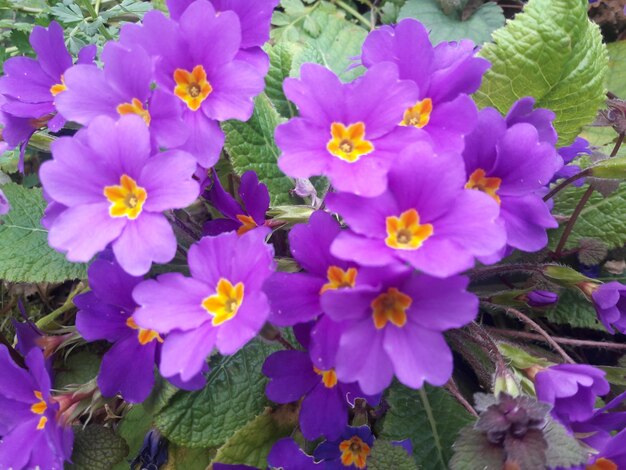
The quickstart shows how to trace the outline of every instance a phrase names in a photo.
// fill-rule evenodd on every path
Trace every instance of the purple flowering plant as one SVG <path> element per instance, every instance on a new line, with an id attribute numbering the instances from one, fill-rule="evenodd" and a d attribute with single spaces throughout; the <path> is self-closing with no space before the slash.
<path id="1" fill-rule="evenodd" d="M 621 147 L 626 131 L 623 84 L 607 75 L 607 53 L 599 28 L 586 15 L 602 7 L 582 0 L 531 0 L 516 8 L 496 2 L 461 2 L 286 0 L 42 1 L 36 7 L 9 0 L 0 5 L 3 49 L 0 92 L 0 470 L 82 468 L 333 469 L 561 469 L 614 470 L 626 466 L 626 363 L 625 198 L 626 158 Z M 420 10 L 432 2 L 432 16 Z"/>

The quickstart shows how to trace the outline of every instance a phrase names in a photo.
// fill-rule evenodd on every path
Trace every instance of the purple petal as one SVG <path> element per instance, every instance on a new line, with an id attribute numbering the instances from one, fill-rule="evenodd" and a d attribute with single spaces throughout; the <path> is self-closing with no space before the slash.
<path id="1" fill-rule="evenodd" d="M 188 381 L 196 376 L 202 371 L 205 364 L 206 359 L 213 349 L 215 343 L 216 329 L 211 326 L 210 322 L 206 322 L 201 326 L 193 330 L 183 332 L 181 331 L 175 331 L 169 334 L 165 340 L 161 353 L 160 371 L 164 377 L 170 377 L 178 375 L 182 381 Z"/>

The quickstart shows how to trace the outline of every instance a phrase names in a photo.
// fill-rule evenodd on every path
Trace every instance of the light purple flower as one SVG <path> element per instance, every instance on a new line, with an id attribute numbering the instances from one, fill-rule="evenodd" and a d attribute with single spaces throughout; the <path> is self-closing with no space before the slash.
<path id="1" fill-rule="evenodd" d="M 335 74 L 324 67 L 314 64 L 304 64 L 301 68 L 301 79 L 286 78 L 283 86 L 286 97 L 298 106 L 300 116 L 292 119 L 276 128 L 275 134 L 276 142 L 282 153 L 278 162 L 280 169 L 292 178 L 306 178 L 317 175 L 326 175 L 335 189 L 365 196 L 375 196 L 381 194 L 387 186 L 387 174 L 402 149 L 427 135 L 417 128 L 397 126 L 403 111 L 417 100 L 417 86 L 409 81 L 400 81 L 397 67 L 390 62 L 374 66 L 355 82 L 343 85 Z"/>
<path id="2" fill-rule="evenodd" d="M 52 220 L 48 240 L 53 248 L 67 253 L 67 258 L 72 261 L 87 262 L 111 242 L 116 259 L 125 271 L 133 275 L 142 275 L 148 272 L 153 262 L 166 263 L 174 257 L 176 250 L 176 239 L 173 231 L 162 211 L 186 207 L 196 199 L 199 189 L 192 176 L 197 164 L 192 156 L 182 151 L 170 151 L 152 155 L 148 128 L 140 117 L 128 115 L 122 117 L 117 122 L 108 117 L 99 117 L 73 137 L 62 137 L 52 144 L 53 160 L 43 163 L 39 177 L 48 196 L 66 208 Z"/>
<path id="3" fill-rule="evenodd" d="M 564 166 L 556 173 L 552 181 L 555 181 L 562 178 L 568 178 L 580 172 L 581 170 L 580 166 L 571 164 L 570 163 L 579 156 L 586 154 L 591 156 L 592 152 L 589 147 L 589 143 L 585 138 L 577 137 L 571 145 L 556 149 L 564 162 Z M 573 186 L 583 186 L 585 178 L 581 178 L 572 183 Z"/>
<path id="4" fill-rule="evenodd" d="M 10 211 L 11 207 L 10 203 L 5 195 L 0 188 L 0 215 L 4 215 L 8 213 Z"/>
<path id="5" fill-rule="evenodd" d="M 144 401 L 149 395 L 154 383 L 154 367 L 159 344 L 164 341 L 156 332 L 139 328 L 133 318 L 133 313 L 137 306 L 132 297 L 132 289 L 143 280 L 142 278 L 129 275 L 114 262 L 100 259 L 92 263 L 88 271 L 90 292 L 77 296 L 73 301 L 79 309 L 76 320 L 77 331 L 88 341 L 106 340 L 114 344 L 104 355 L 98 377 L 98 385 L 104 397 L 113 397 L 119 393 L 126 401 L 137 403 Z"/>
<path id="6" fill-rule="evenodd" d="M 327 196 L 326 201 L 329 209 L 341 215 L 351 230 L 339 234 L 332 244 L 331 251 L 334 256 L 368 266 L 382 266 L 394 263 L 407 263 L 415 268 L 433 276 L 444 277 L 459 273 L 473 266 L 475 257 L 487 256 L 501 249 L 506 241 L 503 227 L 496 223 L 499 211 L 498 205 L 488 196 L 478 191 L 464 190 L 465 176 L 460 157 L 454 154 L 436 155 L 428 144 L 420 143 L 395 156 L 395 162 L 389 174 L 389 186 L 386 192 L 377 197 L 367 198 L 345 193 L 334 193 Z"/>
<path id="7" fill-rule="evenodd" d="M 5 345 L 0 346 L 0 421 L 0 466 L 11 469 L 36 468 L 46 469 L 63 468 L 63 462 L 70 460 L 73 443 L 73 434 L 71 428 L 61 425 L 57 420 L 58 405 L 53 400 L 50 394 L 51 380 L 46 369 L 44 358 L 41 349 L 32 348 L 25 359 L 28 371 L 15 364 Z"/>
<path id="8" fill-rule="evenodd" d="M 211 3 L 205 0 L 197 0 L 188 6 L 177 20 L 169 19 L 159 11 L 151 11 L 145 15 L 142 26 L 131 24 L 125 25 L 121 32 L 121 43 L 128 45 L 141 45 L 155 61 L 155 80 L 161 88 L 177 96 L 183 109 L 183 119 L 190 132 L 190 139 L 181 147 L 195 155 L 200 165 L 206 168 L 213 166 L 218 159 L 224 140 L 224 135 L 217 122 L 232 119 L 247 121 L 253 113 L 254 99 L 264 88 L 263 73 L 248 62 L 235 59 L 241 44 L 241 29 L 238 15 L 232 11 L 223 11 L 218 16 Z"/>
<path id="9" fill-rule="evenodd" d="M 610 333 L 614 333 L 616 330 L 622 333 L 626 333 L 626 285 L 620 283 L 616 281 L 612 281 L 598 286 L 591 294 L 592 300 L 597 313 L 598 318 Z"/>
<path id="10" fill-rule="evenodd" d="M 259 228 L 240 236 L 232 232 L 204 238 L 189 249 L 188 262 L 192 278 L 176 273 L 163 274 L 154 280 L 145 281 L 135 288 L 133 296 L 140 307 L 133 316 L 140 327 L 154 330 L 168 335 L 163 345 L 160 369 L 163 376 L 168 378 L 179 374 L 182 381 L 186 381 L 195 376 L 200 372 L 214 347 L 222 354 L 234 354 L 258 333 L 269 315 L 269 305 L 261 286 L 274 270 L 273 249 L 263 240 L 268 230 Z"/>
<path id="11" fill-rule="evenodd" d="M 489 61 L 475 56 L 476 50 L 475 46 L 469 39 L 458 42 L 442 43 L 433 48 L 427 30 L 421 23 L 413 19 L 404 19 L 394 26 L 384 26 L 370 33 L 363 44 L 361 60 L 364 66 L 369 68 L 381 62 L 393 62 L 398 66 L 401 79 L 411 80 L 417 84 L 419 91 L 417 98 L 398 115 L 396 120 L 407 126 L 414 126 L 422 129 L 432 136 L 437 149 L 459 151 L 463 150 L 463 136 L 472 131 L 476 124 L 477 110 L 473 100 L 468 96 L 479 88 L 483 74 L 489 67 Z"/>

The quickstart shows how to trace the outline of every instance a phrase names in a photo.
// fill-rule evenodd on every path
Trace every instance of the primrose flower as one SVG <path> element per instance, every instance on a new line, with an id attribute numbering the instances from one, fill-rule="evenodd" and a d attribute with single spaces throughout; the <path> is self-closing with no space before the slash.
<path id="1" fill-rule="evenodd" d="M 593 302 L 598 318 L 609 332 L 613 334 L 616 330 L 622 333 L 626 333 L 626 285 L 620 283 L 616 281 L 612 281 L 604 284 L 596 285 L 592 288 L 591 299 Z"/>
<path id="2" fill-rule="evenodd" d="M 387 186 L 387 174 L 397 157 L 398 152 L 426 134 L 417 129 L 397 126 L 403 110 L 414 103 L 418 95 L 417 86 L 412 82 L 399 80 L 398 69 L 394 64 L 385 63 L 374 66 L 355 82 L 343 84 L 333 72 L 322 66 L 314 64 L 304 64 L 301 68 L 301 79 L 286 78 L 283 86 L 286 97 L 297 105 L 300 115 L 277 127 L 275 133 L 276 143 L 282 152 L 278 164 L 282 171 L 293 178 L 306 178 L 317 175 L 326 175 L 335 189 L 365 196 L 375 196 L 381 194 Z"/>
<path id="3" fill-rule="evenodd" d="M 249 62 L 256 67 L 265 75 L 269 68 L 269 59 L 266 53 L 261 48 L 269 39 L 271 18 L 273 11 L 279 3 L 279 0 L 209 0 L 217 14 L 226 11 L 232 11 L 237 14 L 241 27 L 241 40 L 240 49 L 235 58 Z M 168 0 L 167 3 L 170 15 L 173 19 L 178 20 L 185 10 L 195 0 Z"/>
<path id="4" fill-rule="evenodd" d="M 589 143 L 585 138 L 577 137 L 571 145 L 563 147 L 557 149 L 558 153 L 563 158 L 564 165 L 555 175 L 552 181 L 555 181 L 562 178 L 568 178 L 580 172 L 581 168 L 577 165 L 570 164 L 573 160 L 582 155 L 591 155 L 592 151 L 589 147 Z M 571 184 L 574 186 L 582 186 L 584 183 L 584 178 L 581 178 Z"/>
<path id="5" fill-rule="evenodd" d="M 156 331 L 139 328 L 132 316 L 137 306 L 132 297 L 132 289 L 142 281 L 141 277 L 130 276 L 114 262 L 100 259 L 92 263 L 88 271 L 90 292 L 78 296 L 73 300 L 79 310 L 76 319 L 76 327 L 80 334 L 88 341 L 106 340 L 114 344 L 104 355 L 98 377 L 98 385 L 104 397 L 112 397 L 119 393 L 127 401 L 137 403 L 144 401 L 149 395 L 154 383 L 154 365 L 158 349 L 163 340 Z"/>
<path id="6" fill-rule="evenodd" d="M 247 171 L 242 176 L 238 192 L 241 202 L 237 202 L 231 195 L 224 190 L 216 173 L 213 171 L 213 186 L 203 194 L 211 204 L 228 218 L 208 221 L 203 228 L 206 235 L 214 235 L 228 231 L 236 231 L 240 235 L 265 224 L 265 214 L 269 208 L 270 202 L 270 196 L 266 185 L 259 182 L 258 177 L 254 171 Z"/>
<path id="7" fill-rule="evenodd" d="M 16 57 L 8 59 L 4 64 L 4 76 L 0 77 L 0 93 L 7 99 L 2 105 L 2 111 L 11 118 L 5 119 L 2 137 L 12 148 L 26 142 L 35 130 L 46 125 L 54 133 L 63 127 L 65 120 L 60 114 L 56 114 L 55 101 L 56 97 L 65 90 L 64 73 L 72 64 L 72 58 L 65 46 L 63 30 L 59 24 L 53 21 L 47 28 L 35 25 L 30 36 L 30 42 L 38 58 Z M 79 54 L 78 63 L 88 63 L 93 61 L 96 51 L 96 45 L 84 47 Z M 19 169 L 23 170 L 23 161 L 21 160 Z"/>
<path id="8" fill-rule="evenodd" d="M 54 469 L 62 469 L 64 461 L 70 461 L 73 443 L 73 434 L 70 427 L 64 427 L 57 420 L 58 404 L 54 402 L 50 394 L 51 380 L 46 369 L 44 358 L 40 349 L 34 348 L 26 355 L 25 360 L 28 371 L 15 364 L 6 346 L 0 344 L 0 374 L 3 378 L 0 382 L 0 437 L 0 464 L 2 468 L 15 469 L 31 468 Z"/>
<path id="9" fill-rule="evenodd" d="M 246 61 L 235 59 L 241 44 L 241 29 L 238 15 L 232 11 L 223 11 L 218 15 L 210 2 L 206 0 L 196 0 L 187 7 L 177 20 L 168 18 L 158 11 L 150 11 L 144 17 L 142 26 L 131 24 L 125 25 L 121 32 L 121 43 L 129 45 L 140 44 L 155 61 L 155 76 L 158 86 L 177 97 L 183 110 L 183 119 L 190 132 L 190 138 L 181 148 L 193 154 L 202 167 L 209 168 L 217 162 L 224 140 L 224 135 L 217 122 L 232 119 L 245 121 L 251 117 L 254 105 L 253 98 L 264 89 L 263 73 Z"/>
<path id="10" fill-rule="evenodd" d="M 413 81 L 419 87 L 419 93 L 416 99 L 396 117 L 401 126 L 412 126 L 422 129 L 431 135 L 438 149 L 444 150 L 461 151 L 463 147 L 463 136 L 472 131 L 476 124 L 477 110 L 473 100 L 468 96 L 479 88 L 483 74 L 490 66 L 489 61 L 475 56 L 476 49 L 472 41 L 445 42 L 433 47 L 429 39 L 428 31 L 421 23 L 413 19 L 404 19 L 394 26 L 383 26 L 370 33 L 363 44 L 361 60 L 363 65 L 368 68 L 382 62 L 393 62 L 398 66 L 400 79 Z"/>
<path id="11" fill-rule="evenodd" d="M 105 116 L 99 117 L 73 137 L 62 137 L 52 144 L 53 159 L 43 164 L 40 171 L 40 178 L 48 196 L 66 207 L 51 222 L 48 241 L 53 248 L 67 253 L 67 258 L 72 261 L 87 262 L 111 242 L 116 259 L 125 271 L 133 275 L 143 275 L 150 269 L 152 262 L 167 263 L 174 257 L 176 250 L 176 239 L 173 231 L 162 211 L 186 207 L 196 199 L 199 189 L 192 176 L 197 164 L 192 156 L 182 151 L 170 151 L 152 155 L 148 128 L 140 117 L 128 114 L 117 121 Z"/>
<path id="12" fill-rule="evenodd" d="M 496 223 L 499 207 L 489 195 L 464 189 L 465 177 L 460 158 L 457 154 L 434 155 L 431 147 L 423 141 L 398 155 L 389 174 L 389 185 L 387 191 L 378 197 L 367 198 L 345 193 L 332 193 L 327 196 L 326 202 L 329 209 L 340 214 L 352 230 L 342 232 L 332 243 L 331 251 L 334 256 L 368 266 L 382 266 L 394 263 L 409 264 L 415 268 L 433 276 L 444 277 L 459 273 L 474 266 L 474 257 L 487 256 L 501 249 L 505 242 L 504 228 Z"/>
<path id="13" fill-rule="evenodd" d="M 316 464 L 313 458 L 300 449 L 297 443 L 291 438 L 283 438 L 276 442 L 268 455 L 268 464 L 274 468 L 281 468 L 285 470 L 318 470 L 322 465 Z"/>
<path id="14" fill-rule="evenodd" d="M 541 133 L 538 128 L 526 122 L 521 122 L 508 127 L 507 122 L 494 108 L 486 108 L 480 111 L 476 129 L 466 138 L 463 156 L 466 172 L 466 188 L 489 195 L 500 207 L 498 222 L 506 228 L 508 246 L 529 252 L 540 250 L 547 244 L 547 228 L 556 228 L 558 224 L 550 212 L 550 207 L 541 199 L 546 191 L 546 186 L 562 166 L 562 161 L 556 152 L 553 144 L 541 139 Z"/>
<path id="15" fill-rule="evenodd" d="M 353 407 L 355 398 L 364 398 L 374 407 L 380 399 L 380 395 L 374 397 L 366 396 L 355 383 L 347 384 L 339 382 L 334 369 L 321 370 L 313 366 L 308 353 L 304 351 L 278 351 L 267 358 L 263 366 L 263 373 L 271 379 L 266 388 L 266 394 L 269 399 L 277 403 L 288 403 L 296 401 L 305 396 L 302 403 L 299 417 L 301 430 L 305 438 L 309 440 L 314 440 L 322 435 L 331 440 L 338 438 L 348 424 L 348 416 L 349 406 Z"/>
<path id="16" fill-rule="evenodd" d="M 582 422 L 592 417 L 594 413 L 594 405 L 597 397 L 605 395 L 610 391 L 610 386 L 605 377 L 605 373 L 601 370 L 585 364 L 559 364 L 545 369 L 537 373 L 535 377 L 535 386 L 537 397 L 540 401 L 554 405 L 551 412 L 554 418 L 570 429 L 571 422 Z"/>
<path id="17" fill-rule="evenodd" d="M 375 438 L 368 426 L 352 427 L 348 426 L 344 431 L 338 440 L 322 442 L 314 451 L 314 457 L 316 461 L 321 461 L 325 463 L 324 468 L 328 470 L 342 470 L 348 467 L 350 468 L 363 469 L 367 468 L 367 460 L 371 452 Z"/>
<path id="18" fill-rule="evenodd" d="M 183 144 L 187 139 L 189 134 L 181 118 L 182 110 L 176 97 L 161 90 L 151 90 L 153 64 L 150 56 L 141 47 L 127 48 L 118 43 L 110 42 L 104 46 L 101 59 L 104 63 L 104 70 L 92 64 L 78 64 L 68 69 L 64 75 L 65 91 L 56 98 L 56 105 L 59 111 L 65 118 L 87 126 L 98 116 L 106 115 L 114 119 L 127 114 L 136 114 L 142 118 L 151 131 L 151 136 L 157 146 L 171 148 Z"/>
<path id="19" fill-rule="evenodd" d="M 234 354 L 258 333 L 269 315 L 269 305 L 261 286 L 274 270 L 273 248 L 264 241 L 267 229 L 256 229 L 240 236 L 232 232 L 204 238 L 189 249 L 188 260 L 191 278 L 175 273 L 164 274 L 153 280 L 145 281 L 135 288 L 132 296 L 140 306 L 133 316 L 140 327 L 168 334 L 163 345 L 160 369 L 164 378 L 179 375 L 183 382 L 199 374 L 214 346 L 222 354 Z"/>
<path id="20" fill-rule="evenodd" d="M 352 288 L 329 291 L 322 298 L 322 306 L 325 313 L 335 322 L 339 337 L 335 371 L 339 380 L 349 383 L 357 381 L 365 394 L 381 393 L 390 383 L 394 374 L 403 384 L 416 389 L 423 386 L 424 380 L 435 386 L 444 385 L 451 376 L 453 364 L 452 354 L 442 333 L 449 329 L 462 327 L 474 319 L 478 310 L 478 299 L 466 290 L 469 281 L 466 277 L 456 276 L 441 279 L 405 271 L 402 275 L 381 275 L 376 282 Z"/>

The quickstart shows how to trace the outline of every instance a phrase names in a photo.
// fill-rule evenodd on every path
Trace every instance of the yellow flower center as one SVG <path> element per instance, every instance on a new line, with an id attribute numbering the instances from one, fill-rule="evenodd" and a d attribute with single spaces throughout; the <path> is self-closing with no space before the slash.
<path id="1" fill-rule="evenodd" d="M 353 465 L 357 468 L 362 469 L 366 468 L 366 462 L 371 450 L 370 447 L 357 436 L 353 436 L 349 440 L 345 440 L 340 443 L 339 448 L 342 453 L 341 456 L 341 461 L 344 466 L 348 466 Z"/>
<path id="2" fill-rule="evenodd" d="M 243 224 L 238 228 L 237 233 L 238 235 L 242 235 L 258 227 L 258 226 L 254 220 L 251 216 L 243 215 L 237 215 L 236 218 Z"/>
<path id="3" fill-rule="evenodd" d="M 64 81 L 64 77 L 62 74 L 61 78 L 61 82 L 52 86 L 50 89 L 51 95 L 55 96 L 64 91 L 68 89 Z"/>
<path id="4" fill-rule="evenodd" d="M 207 80 L 206 71 L 202 65 L 198 65 L 190 72 L 183 69 L 176 69 L 174 73 L 174 78 L 176 85 L 173 93 L 186 103 L 189 108 L 194 111 L 198 110 L 203 102 L 214 89 Z"/>
<path id="5" fill-rule="evenodd" d="M 357 268 L 349 268 L 345 271 L 337 266 L 330 266 L 327 271 L 328 282 L 321 287 L 320 294 L 321 294 L 329 290 L 332 290 L 350 287 L 354 287 L 357 275 Z"/>
<path id="6" fill-rule="evenodd" d="M 217 285 L 215 294 L 203 299 L 202 306 L 209 314 L 213 316 L 212 325 L 217 326 L 233 318 L 242 304 L 244 295 L 244 285 L 241 281 L 234 286 L 228 279 L 220 278 Z"/>
<path id="7" fill-rule="evenodd" d="M 109 211 L 110 217 L 127 217 L 132 220 L 137 218 L 142 211 L 142 208 L 147 198 L 147 191 L 143 188 L 138 186 L 134 179 L 125 174 L 120 177 L 120 185 L 115 185 L 104 187 L 104 194 L 111 204 Z"/>
<path id="8" fill-rule="evenodd" d="M 117 106 L 116 110 L 120 115 L 135 114 L 141 117 L 149 127 L 151 120 L 151 116 L 148 110 L 144 108 L 143 104 L 138 98 L 133 98 L 131 103 L 123 103 Z"/>
<path id="9" fill-rule="evenodd" d="M 412 305 L 412 298 L 395 288 L 388 288 L 387 292 L 381 294 L 372 301 L 371 306 L 373 313 L 373 318 L 374 324 L 377 329 L 383 329 L 390 321 L 394 326 L 403 327 L 407 322 L 406 310 Z"/>
<path id="10" fill-rule="evenodd" d="M 416 209 L 410 209 L 403 212 L 399 217 L 389 216 L 386 219 L 386 225 L 387 237 L 384 242 L 390 247 L 395 249 L 414 250 L 420 248 L 425 240 L 432 236 L 434 231 L 432 224 L 426 224 L 420 225 L 420 218 Z"/>
<path id="11" fill-rule="evenodd" d="M 129 317 L 126 322 L 126 325 L 130 328 L 134 330 L 138 330 L 138 340 L 141 345 L 145 345 L 151 342 L 156 339 L 159 343 L 163 343 L 163 340 L 158 333 L 154 330 L 140 328 L 132 317 Z"/>
<path id="12" fill-rule="evenodd" d="M 470 176 L 468 181 L 465 186 L 466 189 L 472 189 L 481 191 L 491 196 L 500 205 L 501 200 L 497 193 L 501 184 L 501 178 L 495 177 L 486 177 L 486 172 L 482 169 L 476 169 Z"/>
<path id="13" fill-rule="evenodd" d="M 605 458 L 601 458 L 592 464 L 586 466 L 586 470 L 618 470 L 618 466 L 611 460 Z"/>
<path id="14" fill-rule="evenodd" d="M 38 391 L 34 391 L 34 394 L 38 402 L 37 402 L 31 406 L 31 412 L 37 415 L 43 415 L 47 409 L 47 404 L 43 398 L 42 392 Z M 36 428 L 38 430 L 44 429 L 48 419 L 46 416 L 41 416 L 41 417 Z"/>
<path id="15" fill-rule="evenodd" d="M 322 382 L 326 388 L 333 388 L 338 383 L 337 376 L 334 369 L 325 370 L 321 370 L 314 366 L 315 373 L 322 376 Z"/>
<path id="16" fill-rule="evenodd" d="M 331 138 L 327 144 L 327 150 L 333 155 L 341 159 L 350 163 L 358 161 L 360 157 L 368 154 L 374 151 L 374 145 L 369 141 L 364 139 L 365 135 L 365 124 L 361 121 L 346 127 L 341 123 L 333 122 L 331 125 Z"/>
<path id="17" fill-rule="evenodd" d="M 411 126 L 419 128 L 425 127 L 429 122 L 433 107 L 431 98 L 427 98 L 417 102 L 414 106 L 407 108 L 404 113 L 403 118 L 400 124 L 402 126 Z"/>

